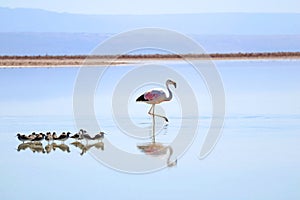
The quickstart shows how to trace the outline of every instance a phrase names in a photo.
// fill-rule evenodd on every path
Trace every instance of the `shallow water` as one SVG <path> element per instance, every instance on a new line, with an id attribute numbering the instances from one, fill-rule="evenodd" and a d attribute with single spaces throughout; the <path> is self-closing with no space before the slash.
<path id="1" fill-rule="evenodd" d="M 199 121 L 197 135 L 189 149 L 177 159 L 177 165 L 150 173 L 136 174 L 124 173 L 111 168 L 96 160 L 89 152 L 94 151 L 104 154 L 110 151 L 108 141 L 126 151 L 140 155 L 144 153 L 136 146 L 151 143 L 151 119 L 146 115 L 149 107 L 129 102 L 131 120 L 139 126 L 146 127 L 150 137 L 140 138 L 132 138 L 122 133 L 115 123 L 115 118 L 111 114 L 111 107 L 106 104 L 110 102 L 111 90 L 99 87 L 94 97 L 100 105 L 95 105 L 96 116 L 102 131 L 107 133 L 103 141 L 103 149 L 94 147 L 82 155 L 82 150 L 71 144 L 74 140 L 68 139 L 64 144 L 68 146 L 70 152 L 62 150 L 58 147 L 49 153 L 34 152 L 29 148 L 18 151 L 18 147 L 21 143 L 15 136 L 18 131 L 24 133 L 54 131 L 70 131 L 74 133 L 78 130 L 72 111 L 72 98 L 74 83 L 78 72 L 78 68 L 46 69 L 1 69 L 1 91 L 0 142 L 1 168 L 0 199 L 80 199 L 84 198 L 135 199 L 184 199 L 299 199 L 300 170 L 300 103 L 300 74 L 299 61 L 218 61 L 216 65 L 222 77 L 226 96 L 226 114 L 222 136 L 213 150 L 205 159 L 199 160 L 198 156 L 211 121 L 211 109 L 205 107 L 210 107 L 208 95 L 204 85 L 186 69 L 182 69 L 182 64 L 175 65 L 175 69 L 183 73 L 195 88 L 196 97 L 199 102 L 199 117 L 188 117 L 189 122 Z M 177 134 L 182 122 L 187 116 L 180 117 L 181 111 L 176 108 L 176 99 L 172 102 L 162 105 L 170 121 L 168 126 L 162 128 L 156 136 L 156 141 L 166 145 L 170 144 Z M 105 83 L 108 88 L 113 88 L 114 84 L 129 68 L 114 68 Z M 184 135 L 194 131 L 187 122 L 183 128 Z M 162 121 L 157 120 L 158 128 L 162 126 Z M 42 141 L 44 151 L 48 142 Z M 116 162 L 123 159 L 115 157 Z M 166 162 L 166 156 L 161 159 Z"/>

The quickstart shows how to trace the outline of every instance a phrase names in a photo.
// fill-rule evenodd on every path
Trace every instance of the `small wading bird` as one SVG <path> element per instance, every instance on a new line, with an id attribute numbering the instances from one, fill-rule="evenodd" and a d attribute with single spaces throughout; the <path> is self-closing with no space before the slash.
<path id="1" fill-rule="evenodd" d="M 77 133 L 72 136 L 70 136 L 70 138 L 78 140 L 82 139 L 80 133 Z"/>
<path id="2" fill-rule="evenodd" d="M 31 132 L 33 133 L 27 136 L 29 139 L 30 140 L 32 141 L 34 139 L 38 136 L 35 132 Z"/>
<path id="3" fill-rule="evenodd" d="M 38 133 L 40 134 L 37 134 L 35 138 L 31 139 L 31 141 L 35 142 L 39 142 L 43 140 L 45 135 L 42 133 Z"/>
<path id="4" fill-rule="evenodd" d="M 165 101 L 170 101 L 172 98 L 173 97 L 172 92 L 169 87 L 170 84 L 174 86 L 176 89 L 176 82 L 175 82 L 171 80 L 167 80 L 166 83 L 166 87 L 169 93 L 168 98 L 164 90 L 159 88 L 160 89 L 153 89 L 149 91 L 146 92 L 142 95 L 136 99 L 136 102 L 144 102 L 152 105 L 149 111 L 148 112 L 149 115 L 160 117 L 164 119 L 167 123 L 168 121 L 167 117 L 161 115 L 155 114 L 155 105 Z"/>
<path id="5" fill-rule="evenodd" d="M 98 140 L 98 141 L 103 139 L 104 137 L 105 132 L 104 134 L 104 132 L 100 132 L 94 136 L 93 139 L 94 140 Z"/>
<path id="6" fill-rule="evenodd" d="M 82 129 L 81 128 L 79 132 L 80 132 L 81 139 L 82 138 L 86 140 L 93 140 L 93 137 L 88 134 L 87 135 L 87 131 Z"/>
<path id="7" fill-rule="evenodd" d="M 45 138 L 46 141 L 48 141 L 48 143 L 53 140 L 53 137 L 51 133 L 49 132 L 47 132 Z"/>
<path id="8" fill-rule="evenodd" d="M 66 141 L 69 137 L 69 135 L 72 133 L 69 132 L 65 133 L 64 131 L 60 136 L 56 137 L 53 137 L 54 140 L 58 140 L 62 142 Z"/>
<path id="9" fill-rule="evenodd" d="M 23 134 L 22 136 L 19 132 L 16 136 L 18 137 L 18 139 L 24 143 L 26 141 L 30 140 L 29 137 L 28 137 L 25 135 Z"/>

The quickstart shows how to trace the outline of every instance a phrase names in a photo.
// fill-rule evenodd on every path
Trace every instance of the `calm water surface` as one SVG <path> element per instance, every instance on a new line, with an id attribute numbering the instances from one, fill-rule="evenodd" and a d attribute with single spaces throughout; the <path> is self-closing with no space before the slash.
<path id="1" fill-rule="evenodd" d="M 97 198 L 120 199 L 260 199 L 299 199 L 300 171 L 300 78 L 300 61 L 220 61 L 216 63 L 223 80 L 226 96 L 226 111 L 225 122 L 222 136 L 211 154 L 201 161 L 197 158 L 211 119 L 207 92 L 201 82 L 188 73 L 188 69 L 182 70 L 182 64 L 175 65 L 175 69 L 184 74 L 193 85 L 199 85 L 195 89 L 199 103 L 200 116 L 190 120 L 199 120 L 198 134 L 190 148 L 177 161 L 177 165 L 153 173 L 131 174 L 117 171 L 102 164 L 93 158 L 89 152 L 83 154 L 81 149 L 71 144 L 74 140 L 67 140 L 64 144 L 70 149 L 64 151 L 58 147 L 49 153 L 34 152 L 28 148 L 18 151 L 20 143 L 15 136 L 18 131 L 24 133 L 54 131 L 69 131 L 74 132 L 78 131 L 72 113 L 72 98 L 74 83 L 78 72 L 78 68 L 46 69 L 0 69 L 1 80 L 0 143 L 1 168 L 0 199 L 93 199 Z M 103 141 L 103 148 L 97 150 L 103 153 L 108 151 L 106 143 L 110 141 L 120 148 L 138 154 L 143 154 L 136 146 L 151 141 L 150 137 L 143 140 L 133 139 L 125 135 L 118 129 L 109 110 L 99 105 L 95 106 L 97 119 L 101 126 L 101 130 L 107 133 Z M 169 125 L 158 133 L 156 140 L 164 144 L 170 143 L 178 132 L 182 118 L 177 117 L 180 112 L 172 107 L 172 102 L 163 105 L 170 121 Z M 143 126 L 151 125 L 151 120 L 147 115 L 148 106 L 130 104 L 132 119 L 136 124 Z M 110 73 L 115 74 L 106 82 L 108 89 L 128 69 L 114 68 Z M 103 104 L 109 103 L 110 90 L 103 92 L 108 95 L 98 100 Z M 193 130 L 186 126 L 183 131 L 189 135 Z M 44 140 L 42 144 L 44 151 L 47 144 Z"/>

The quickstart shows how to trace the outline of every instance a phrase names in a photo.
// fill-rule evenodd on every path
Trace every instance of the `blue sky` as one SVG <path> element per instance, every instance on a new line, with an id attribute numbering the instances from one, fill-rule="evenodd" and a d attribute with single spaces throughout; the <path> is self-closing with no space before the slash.
<path id="1" fill-rule="evenodd" d="M 89 0 L 45 0 L 41 1 L 31 0 L 2 0 L 0 3 L 0 7 L 21 8 L 36 8 L 60 12 L 95 14 L 151 14 L 174 13 L 192 13 L 215 12 L 253 12 L 282 13 L 300 13 L 300 1 L 298 0 L 238 0 L 184 0 L 153 0 L 149 1 L 133 0 Z"/>

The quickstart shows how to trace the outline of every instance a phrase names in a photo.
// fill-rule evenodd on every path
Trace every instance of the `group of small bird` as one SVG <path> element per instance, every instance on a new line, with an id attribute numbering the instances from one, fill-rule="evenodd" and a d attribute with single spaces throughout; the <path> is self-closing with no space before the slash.
<path id="1" fill-rule="evenodd" d="M 57 132 L 50 133 L 52 132 L 47 132 L 46 134 L 42 133 L 38 133 L 37 135 L 34 131 L 32 134 L 28 135 L 18 133 L 16 136 L 18 139 L 19 140 L 24 143 L 24 142 L 28 141 L 35 142 L 40 142 L 44 140 L 49 141 L 47 142 L 55 141 L 59 141 L 63 142 L 70 138 L 78 140 L 83 140 L 81 139 L 90 140 L 102 140 L 104 137 L 105 132 L 100 132 L 94 136 L 90 136 L 89 133 L 88 135 L 86 130 L 80 129 L 81 130 L 77 133 L 71 136 L 71 133 L 69 132 L 62 132 L 59 136 L 55 133 Z"/>

